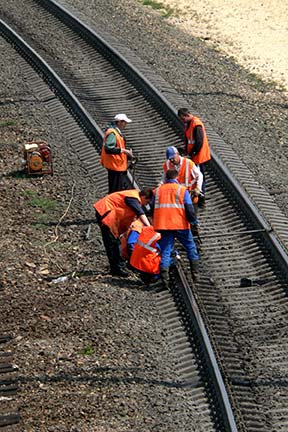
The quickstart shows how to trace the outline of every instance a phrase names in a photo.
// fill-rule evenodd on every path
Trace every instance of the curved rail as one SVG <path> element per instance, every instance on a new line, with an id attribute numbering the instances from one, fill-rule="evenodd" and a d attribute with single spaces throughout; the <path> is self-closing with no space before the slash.
<path id="1" fill-rule="evenodd" d="M 231 172 L 223 163 L 223 159 L 213 152 L 213 169 L 218 173 L 227 188 L 232 191 L 237 194 L 237 201 L 244 204 L 248 218 L 253 221 L 251 228 L 246 231 L 242 230 L 231 230 L 225 234 L 227 237 L 232 236 L 256 234 L 263 239 L 268 247 L 273 253 L 282 271 L 283 275 L 287 274 L 287 268 L 288 264 L 287 257 L 287 243 L 285 239 L 285 230 L 284 237 L 278 235 L 282 228 L 272 229 L 277 225 L 269 222 L 264 212 L 258 210 L 259 205 L 255 205 L 254 200 L 252 201 L 249 195 L 241 188 L 236 180 L 237 174 Z M 160 107 L 164 104 L 166 99 L 158 91 L 154 92 L 153 85 L 149 91 L 141 83 L 141 73 L 136 70 L 133 66 L 133 73 L 129 72 L 131 78 L 129 78 L 137 88 L 142 88 L 141 92 L 151 101 L 151 105 Z M 172 105 L 168 103 L 169 109 L 164 111 L 163 118 L 166 118 L 168 123 L 173 125 L 180 137 L 182 134 L 182 129 L 177 118 L 175 110 Z M 129 70 L 130 63 L 123 59 L 124 64 L 122 64 L 121 55 L 114 50 L 108 46 L 109 56 L 112 56 L 115 51 L 115 63 L 118 69 L 125 71 Z M 90 41 L 89 28 L 81 23 L 81 27 L 80 34 L 83 30 L 85 34 L 85 39 L 93 46 L 94 40 L 98 36 L 95 32 Z M 93 131 L 90 131 L 88 121 L 84 127 L 88 136 L 97 143 L 98 149 L 100 145 L 100 139 L 98 139 Z M 73 28 L 77 25 L 72 15 L 62 8 L 63 16 L 62 15 L 63 22 L 65 13 L 69 15 L 68 20 Z M 58 7 L 55 2 L 51 2 L 44 0 L 42 3 L 52 5 L 55 12 Z M 206 238 L 216 238 L 219 233 L 208 233 Z M 105 41 L 101 40 L 102 51 L 105 50 Z M 214 139 L 213 131 L 210 131 L 210 136 Z M 160 96 L 160 101 L 156 99 Z M 216 144 L 217 139 L 213 140 Z M 236 168 L 240 171 L 240 167 Z M 250 190 L 247 186 L 246 190 Z M 148 84 L 148 79 L 145 83 Z M 84 31 L 82 25 L 85 27 Z M 154 99 L 155 94 L 156 100 Z"/>
<path id="2" fill-rule="evenodd" d="M 19 52 L 33 67 L 42 77 L 56 94 L 57 94 L 68 110 L 79 123 L 89 138 L 94 142 L 99 140 L 103 135 L 101 130 L 70 90 L 45 61 L 14 31 L 0 19 L 0 32 L 7 40 L 11 40 Z M 215 385 L 218 389 L 218 395 L 227 431 L 236 432 L 237 430 L 235 421 L 220 370 L 217 364 L 208 335 L 195 300 L 189 288 L 189 285 L 184 274 L 179 266 L 179 272 L 182 282 L 186 288 L 185 290 L 187 298 L 191 304 L 191 311 L 195 317 L 195 322 L 198 328 L 198 332 L 202 335 L 203 346 L 210 364 L 210 368 L 212 368 Z M 139 188 L 136 183 L 135 186 Z"/>
<path id="3" fill-rule="evenodd" d="M 144 75 L 133 65 L 129 62 L 115 49 L 110 45 L 98 34 L 92 29 L 73 15 L 73 14 L 53 0 L 36 0 L 53 13 L 57 14 L 64 22 L 80 34 L 107 57 L 116 64 L 119 69 L 129 76 L 129 80 L 134 83 L 143 93 L 143 95 L 152 101 L 153 105 L 158 105 L 170 124 L 176 129 L 178 134 L 182 135 L 183 131 L 183 126 L 177 116 L 177 111 L 170 103 Z M 259 227 L 265 234 L 265 238 L 269 245 L 276 251 L 278 260 L 284 272 L 288 270 L 288 259 L 287 248 L 283 246 L 283 243 L 279 237 L 273 230 L 270 224 L 260 212 L 247 194 L 235 179 L 231 172 L 211 148 L 211 154 L 213 163 L 227 181 L 227 182 L 244 203 L 246 208 L 250 210 L 250 215 Z"/>

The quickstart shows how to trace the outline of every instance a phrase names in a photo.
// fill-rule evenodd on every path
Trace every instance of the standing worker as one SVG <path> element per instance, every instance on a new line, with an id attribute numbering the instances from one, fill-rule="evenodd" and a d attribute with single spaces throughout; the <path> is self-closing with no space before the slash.
<path id="1" fill-rule="evenodd" d="M 191 159 L 185 157 L 181 157 L 176 147 L 171 146 L 166 149 L 166 161 L 163 165 L 163 172 L 162 183 L 164 183 L 166 175 L 167 170 L 171 169 L 175 169 L 178 174 L 176 179 L 181 185 L 186 187 L 190 192 L 193 204 L 197 203 L 202 190 L 203 176 L 199 168 Z"/>
<path id="2" fill-rule="evenodd" d="M 198 222 L 196 217 L 190 195 L 187 189 L 179 184 L 177 180 L 178 172 L 174 169 L 166 171 L 166 183 L 158 187 L 155 192 L 155 196 L 152 203 L 153 213 L 153 225 L 155 230 L 160 232 L 161 236 L 159 243 L 162 255 L 161 259 L 160 270 L 161 277 L 164 289 L 169 289 L 169 268 L 171 260 L 171 254 L 173 250 L 175 239 L 178 239 L 185 249 L 189 260 L 192 279 L 195 283 L 198 278 L 198 265 L 199 257 L 196 246 L 194 242 L 190 227 L 190 223 L 199 229 Z"/>
<path id="3" fill-rule="evenodd" d="M 205 204 L 205 192 L 206 188 L 205 173 L 205 166 L 207 162 L 211 159 L 210 150 L 208 139 L 203 122 L 196 116 L 193 116 L 187 108 L 180 108 L 178 111 L 178 116 L 180 120 L 184 123 L 184 134 L 185 150 L 185 154 L 190 157 L 195 164 L 198 165 L 203 175 L 202 193 L 199 197 L 198 206 L 202 208 Z"/>
<path id="4" fill-rule="evenodd" d="M 126 139 L 123 133 L 123 131 L 128 123 L 132 121 L 124 114 L 116 114 L 114 120 L 105 130 L 101 154 L 101 163 L 108 171 L 108 193 L 111 193 L 131 188 L 131 184 L 127 175 L 128 163 L 128 159 L 132 159 L 132 150 L 126 149 Z"/>
<path id="5" fill-rule="evenodd" d="M 111 275 L 127 277 L 128 273 L 123 268 L 123 262 L 120 255 L 119 242 L 120 235 L 126 231 L 134 219 L 139 217 L 144 226 L 150 226 L 149 221 L 142 207 L 149 204 L 153 197 L 153 190 L 150 188 L 145 188 L 139 192 L 135 189 L 132 189 L 119 192 L 115 192 L 107 195 L 98 201 L 94 203 L 93 207 L 95 208 L 97 221 L 99 224 L 106 252 L 110 265 L 110 271 Z"/>

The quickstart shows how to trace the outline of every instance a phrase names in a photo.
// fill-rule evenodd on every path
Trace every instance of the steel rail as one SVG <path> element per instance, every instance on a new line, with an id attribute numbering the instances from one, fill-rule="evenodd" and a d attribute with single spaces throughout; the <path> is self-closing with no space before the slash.
<path id="1" fill-rule="evenodd" d="M 67 24 L 99 50 L 105 53 L 106 57 L 115 62 L 124 73 L 129 75 L 129 79 L 138 87 L 147 98 L 151 99 L 154 105 L 158 106 L 173 125 L 179 134 L 183 134 L 183 125 L 177 116 L 177 112 L 175 108 L 141 72 L 115 49 L 106 42 L 103 38 L 87 25 L 77 18 L 68 10 L 53 0 L 35 0 L 40 4 L 49 10 L 61 17 Z M 275 256 L 284 272 L 288 274 L 288 255 L 281 243 L 278 237 L 273 231 L 268 222 L 259 211 L 248 195 L 234 178 L 231 172 L 223 163 L 211 148 L 212 162 L 215 167 L 221 174 L 226 181 L 227 185 L 234 190 L 234 194 L 243 202 L 250 216 L 263 231 L 264 238 L 266 242 L 275 252 Z M 132 177 L 130 174 L 130 182 Z"/>
<path id="2" fill-rule="evenodd" d="M 232 432 L 237 432 L 237 427 L 224 382 L 215 356 L 207 331 L 195 298 L 183 270 L 176 260 L 176 266 L 183 288 L 184 300 L 189 311 L 190 308 L 192 317 L 194 317 L 196 327 L 199 331 L 199 335 L 202 340 L 203 345 L 206 347 L 207 360 L 214 375 L 214 380 L 222 397 L 220 401 L 222 408 L 226 414 L 225 419 L 225 425 L 227 429 Z"/>

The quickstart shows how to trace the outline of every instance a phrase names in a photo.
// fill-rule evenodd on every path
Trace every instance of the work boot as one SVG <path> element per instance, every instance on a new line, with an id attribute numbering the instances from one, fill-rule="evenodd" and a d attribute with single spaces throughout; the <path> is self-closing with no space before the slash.
<path id="1" fill-rule="evenodd" d="M 160 275 L 161 277 L 163 290 L 169 290 L 169 267 L 167 268 L 161 268 L 160 271 Z"/>
<path id="2" fill-rule="evenodd" d="M 190 265 L 191 275 L 193 282 L 195 282 L 195 283 L 199 281 L 199 265 L 198 260 L 191 260 L 189 261 Z"/>
<path id="3" fill-rule="evenodd" d="M 129 276 L 129 273 L 124 270 L 121 268 L 114 268 L 110 270 L 110 274 L 113 276 L 125 277 L 125 278 Z"/>

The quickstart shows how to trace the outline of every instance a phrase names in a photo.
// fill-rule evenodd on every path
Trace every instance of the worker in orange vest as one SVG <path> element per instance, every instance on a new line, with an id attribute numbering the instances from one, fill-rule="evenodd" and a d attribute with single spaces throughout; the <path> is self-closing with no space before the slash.
<path id="1" fill-rule="evenodd" d="M 177 180 L 178 172 L 174 169 L 166 171 L 166 183 L 161 185 L 156 189 L 154 198 L 151 204 L 153 212 L 153 225 L 155 230 L 160 232 L 161 236 L 159 243 L 162 255 L 160 266 L 160 271 L 164 289 L 169 289 L 169 268 L 171 260 L 171 255 L 174 246 L 175 238 L 182 244 L 185 249 L 190 265 L 192 279 L 196 282 L 198 279 L 198 263 L 199 257 L 196 246 L 194 242 L 190 227 L 190 223 L 196 227 L 199 227 L 190 195 L 187 189 L 179 184 Z"/>
<path id="2" fill-rule="evenodd" d="M 143 206 L 148 205 L 151 201 L 153 197 L 153 190 L 150 188 L 144 188 L 139 193 L 136 189 L 132 189 L 114 193 L 107 195 L 92 205 L 96 211 L 96 219 L 99 224 L 106 252 L 110 265 L 110 274 L 118 276 L 127 277 L 128 273 L 123 268 L 123 260 L 121 259 L 119 247 L 119 237 L 127 230 L 134 219 L 138 217 L 146 227 L 151 225 L 143 209 Z"/>
<path id="3" fill-rule="evenodd" d="M 120 244 L 121 254 L 122 258 L 129 261 L 133 250 L 135 245 L 142 230 L 144 225 L 140 219 L 137 219 L 132 222 L 127 231 L 120 236 Z"/>
<path id="4" fill-rule="evenodd" d="M 161 234 L 154 230 L 153 226 L 144 226 L 140 234 L 139 235 L 132 252 L 130 259 L 130 263 L 131 267 L 137 270 L 140 274 L 141 278 L 145 284 L 149 285 L 149 283 L 154 282 L 159 279 L 160 272 L 161 250 L 158 242 L 161 238 Z"/>
<path id="5" fill-rule="evenodd" d="M 179 152 L 175 146 L 169 146 L 166 151 L 166 160 L 163 164 L 163 174 L 161 183 L 164 183 L 166 175 L 167 169 L 177 169 L 178 175 L 176 179 L 181 185 L 186 187 L 189 191 L 192 199 L 193 204 L 198 204 L 198 198 L 201 193 L 203 180 L 203 176 L 198 166 L 189 158 L 180 156 Z"/>
<path id="6" fill-rule="evenodd" d="M 113 122 L 106 127 L 103 141 L 100 161 L 103 167 L 105 167 L 108 171 L 108 193 L 119 191 L 131 188 L 131 184 L 127 175 L 128 163 L 128 159 L 133 159 L 132 150 L 126 149 L 126 139 L 123 132 L 127 124 L 132 122 L 125 114 L 117 114 L 114 118 Z"/>
<path id="7" fill-rule="evenodd" d="M 192 115 L 187 108 L 180 108 L 178 111 L 178 116 L 180 120 L 184 123 L 184 143 L 185 145 L 184 154 L 190 157 L 195 164 L 198 165 L 203 175 L 202 194 L 200 194 L 198 204 L 199 207 L 203 207 L 205 204 L 205 195 L 206 187 L 205 172 L 205 168 L 207 163 L 211 158 L 210 149 L 207 136 L 203 122 L 196 115 Z"/>

